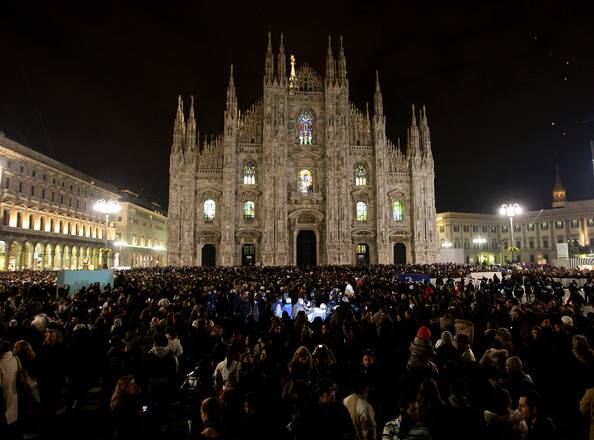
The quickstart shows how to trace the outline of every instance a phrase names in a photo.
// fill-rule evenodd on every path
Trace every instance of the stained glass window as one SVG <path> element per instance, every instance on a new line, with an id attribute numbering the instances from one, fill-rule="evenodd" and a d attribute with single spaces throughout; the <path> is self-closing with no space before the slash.
<path id="1" fill-rule="evenodd" d="M 368 208 L 366 203 L 362 202 L 357 202 L 356 207 L 356 220 L 359 222 L 363 222 L 367 221 L 368 217 Z"/>
<path id="2" fill-rule="evenodd" d="M 250 161 L 244 165 L 243 172 L 243 183 L 249 185 L 254 185 L 256 182 L 256 164 Z"/>
<path id="3" fill-rule="evenodd" d="M 404 208 L 403 203 L 399 200 L 397 200 L 393 202 L 393 220 L 398 222 L 403 221 L 404 213 Z"/>
<path id="4" fill-rule="evenodd" d="M 209 199 L 204 202 L 204 218 L 205 222 L 211 222 L 214 220 L 216 212 L 216 204 L 214 200 L 210 199 Z"/>
<path id="5" fill-rule="evenodd" d="M 367 178 L 368 176 L 367 169 L 364 163 L 361 162 L 356 164 L 355 169 L 355 185 L 358 186 L 366 186 L 367 184 Z"/>
<path id="6" fill-rule="evenodd" d="M 308 111 L 304 111 L 299 115 L 298 122 L 298 132 L 299 144 L 305 145 L 309 145 L 313 143 L 313 119 L 312 114 Z"/>
<path id="7" fill-rule="evenodd" d="M 252 201 L 246 201 L 244 204 L 244 219 L 250 221 L 254 220 L 255 218 L 255 203 Z"/>
<path id="8" fill-rule="evenodd" d="M 311 170 L 307 169 L 304 169 L 299 172 L 299 192 L 304 193 L 304 194 L 313 192 L 313 175 Z"/>

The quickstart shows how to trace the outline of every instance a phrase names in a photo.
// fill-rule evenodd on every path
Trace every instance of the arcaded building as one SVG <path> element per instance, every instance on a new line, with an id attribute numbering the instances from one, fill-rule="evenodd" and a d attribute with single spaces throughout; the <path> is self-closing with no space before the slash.
<path id="1" fill-rule="evenodd" d="M 244 111 L 239 111 L 232 66 L 226 95 L 223 133 L 201 141 L 196 126 L 193 98 L 187 116 L 180 96 L 174 125 L 173 144 L 171 148 L 168 221 L 168 263 L 174 265 L 236 265 L 247 264 L 284 265 L 433 262 L 438 251 L 435 217 L 434 168 L 429 129 L 425 108 L 417 112 L 413 109 L 405 150 L 387 138 L 380 81 L 376 79 L 372 113 L 358 108 L 350 101 L 346 59 L 342 41 L 336 57 L 329 40 L 324 76 L 304 63 L 299 66 L 293 54 L 287 64 L 282 36 L 275 56 L 270 36 L 264 62 L 263 96 Z"/>

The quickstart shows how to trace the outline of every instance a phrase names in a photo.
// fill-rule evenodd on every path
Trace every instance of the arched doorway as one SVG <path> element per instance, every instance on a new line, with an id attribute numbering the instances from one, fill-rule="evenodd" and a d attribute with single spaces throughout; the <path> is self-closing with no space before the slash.
<path id="1" fill-rule="evenodd" d="M 55 247 L 54 252 L 54 258 L 53 265 L 54 269 L 61 270 L 63 266 L 62 254 L 63 254 L 62 246 L 58 243 Z"/>
<path id="2" fill-rule="evenodd" d="M 43 270 L 44 268 L 43 264 L 44 258 L 44 251 L 45 249 L 43 244 L 38 242 L 35 246 L 33 264 L 33 269 L 36 270 Z"/>
<path id="3" fill-rule="evenodd" d="M 255 264 L 255 245 L 253 244 L 244 244 L 242 247 L 242 266 L 251 266 Z"/>
<path id="4" fill-rule="evenodd" d="M 8 259 L 8 270 L 11 271 L 22 270 L 23 248 L 20 242 L 15 241 L 10 244 Z"/>
<path id="5" fill-rule="evenodd" d="M 216 247 L 212 244 L 205 244 L 202 249 L 202 260 L 201 265 L 204 266 L 212 267 L 216 266 Z"/>
<path id="6" fill-rule="evenodd" d="M 301 267 L 306 266 L 315 266 L 317 262 L 316 236 L 313 230 L 302 230 L 298 232 L 296 248 L 297 252 L 297 265 Z"/>
<path id="7" fill-rule="evenodd" d="M 394 246 L 394 264 L 406 264 L 406 246 L 402 243 L 396 243 Z"/>
<path id="8" fill-rule="evenodd" d="M 53 258 L 52 245 L 48 243 L 45 247 L 44 257 L 43 262 L 43 267 L 45 270 L 49 270 L 53 269 Z"/>
<path id="9" fill-rule="evenodd" d="M 356 263 L 362 265 L 360 264 L 365 265 L 369 264 L 369 246 L 366 244 L 357 244 L 356 249 Z"/>
<path id="10" fill-rule="evenodd" d="M 32 243 L 28 242 L 26 242 L 24 248 L 24 259 L 22 263 L 23 270 L 24 269 L 29 269 L 29 270 L 33 268 L 34 254 L 34 247 Z"/>

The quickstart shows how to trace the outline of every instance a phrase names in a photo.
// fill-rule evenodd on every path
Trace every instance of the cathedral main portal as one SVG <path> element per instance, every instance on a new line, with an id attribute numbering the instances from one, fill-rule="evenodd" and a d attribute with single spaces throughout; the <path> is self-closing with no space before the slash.
<path id="1" fill-rule="evenodd" d="M 316 256 L 317 252 L 316 246 L 317 246 L 315 233 L 311 230 L 300 230 L 297 236 L 296 251 L 297 249 L 297 265 L 301 267 L 308 266 L 312 266 L 317 264 L 317 260 Z"/>

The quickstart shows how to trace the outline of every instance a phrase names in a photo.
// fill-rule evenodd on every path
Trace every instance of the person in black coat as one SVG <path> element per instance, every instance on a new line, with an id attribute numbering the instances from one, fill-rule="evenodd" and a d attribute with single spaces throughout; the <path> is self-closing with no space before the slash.
<path id="1" fill-rule="evenodd" d="M 174 395 L 177 366 L 177 361 L 175 356 L 168 347 L 168 340 L 165 334 L 161 333 L 157 333 L 154 337 L 154 341 L 153 348 L 147 353 L 144 365 L 148 384 L 149 404 L 149 411 L 158 427 L 162 431 L 166 430 L 172 415 L 171 408 Z"/>
<path id="2" fill-rule="evenodd" d="M 304 411 L 297 419 L 293 425 L 292 431 L 296 440 L 304 439 L 321 440 L 341 440 L 355 435 L 354 429 L 351 417 L 346 407 L 341 403 L 336 401 L 337 386 L 332 380 L 324 379 L 317 384 L 316 389 L 317 401 L 312 405 L 308 405 Z"/>
<path id="3" fill-rule="evenodd" d="M 114 440 L 119 440 L 132 439 L 141 437 L 142 419 L 143 409 L 140 389 L 135 382 L 133 376 L 128 375 L 119 378 L 111 399 L 110 406 L 113 419 L 113 436 Z"/>

